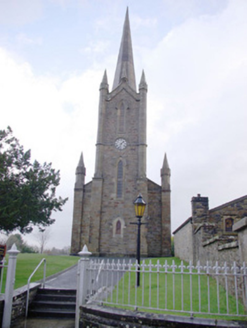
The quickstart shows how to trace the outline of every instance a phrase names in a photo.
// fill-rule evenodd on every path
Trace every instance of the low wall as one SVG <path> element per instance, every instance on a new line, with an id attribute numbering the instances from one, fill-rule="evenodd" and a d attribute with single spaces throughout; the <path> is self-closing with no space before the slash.
<path id="1" fill-rule="evenodd" d="M 26 316 L 25 315 L 26 305 L 27 289 L 27 285 L 26 285 L 14 291 L 13 300 L 12 311 L 11 320 L 12 324 L 17 318 Z M 42 285 L 39 283 L 31 283 L 30 285 L 29 302 L 31 302 L 34 298 L 37 292 L 37 289 Z M 0 301 L 0 324 L 2 325 L 3 312 L 4 308 L 4 296 L 1 296 Z"/>
<path id="2" fill-rule="evenodd" d="M 103 328 L 107 327 L 109 328 L 113 327 L 132 328 L 143 328 L 141 327 L 150 328 L 164 327 L 171 328 L 188 328 L 199 327 L 206 328 L 219 327 L 223 328 L 236 327 L 246 327 L 246 322 L 236 321 L 230 321 L 187 317 L 161 314 L 139 312 L 100 306 L 93 304 L 80 307 L 80 319 L 79 328 Z"/>
<path id="3" fill-rule="evenodd" d="M 217 237 L 215 237 L 210 240 L 209 240 L 205 243 L 201 243 L 201 239 L 199 238 L 200 240 L 197 245 L 198 256 L 195 260 L 196 263 L 199 259 L 202 264 L 206 264 L 207 261 L 209 261 L 213 264 L 215 264 L 217 260 L 219 264 L 222 265 L 226 262 L 229 264 L 233 264 L 234 261 L 240 264 L 240 260 L 238 244 L 237 242 L 233 242 L 221 244 Z"/>

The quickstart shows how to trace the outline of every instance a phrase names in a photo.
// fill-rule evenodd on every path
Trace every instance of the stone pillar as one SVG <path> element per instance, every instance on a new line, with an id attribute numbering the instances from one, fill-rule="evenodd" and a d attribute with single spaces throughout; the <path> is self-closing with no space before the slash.
<path id="1" fill-rule="evenodd" d="M 82 257 L 78 263 L 77 278 L 77 284 L 76 305 L 76 315 L 75 328 L 79 328 L 80 314 L 80 306 L 81 306 L 86 303 L 87 290 L 88 286 L 88 279 L 87 268 L 89 260 L 89 256 L 93 255 L 91 254 L 93 253 L 89 252 L 86 245 L 85 244 L 82 250 L 82 251 L 77 254 Z"/>
<path id="2" fill-rule="evenodd" d="M 104 141 L 103 135 L 104 127 L 105 116 L 106 104 L 106 99 L 108 92 L 108 85 L 106 72 L 105 71 L 102 82 L 100 86 L 100 97 L 99 101 L 98 120 L 98 127 L 97 138 L 96 149 L 95 170 L 95 175 L 93 175 L 97 178 L 101 178 L 103 174 L 103 153 L 104 149 L 103 145 Z"/>
<path id="3" fill-rule="evenodd" d="M 101 222 L 102 208 L 102 197 L 103 183 L 103 179 L 99 178 L 94 178 L 92 182 L 91 204 L 91 221 L 89 235 L 89 242 L 90 248 L 92 252 L 96 256 L 100 254 L 100 249 L 101 231 L 100 226 Z"/>
<path id="4" fill-rule="evenodd" d="M 171 194 L 170 181 L 171 171 L 169 167 L 166 154 L 165 154 L 162 168 L 161 169 L 161 224 L 161 256 L 170 256 L 171 254 Z"/>
<path id="5" fill-rule="evenodd" d="M 72 233 L 71 242 L 71 254 L 75 255 L 81 248 L 81 229 L 83 212 L 84 192 L 84 187 L 86 171 L 83 159 L 82 153 L 78 165 L 76 169 L 76 180 L 74 190 L 74 196 L 73 217 Z"/>
<path id="6" fill-rule="evenodd" d="M 2 328 L 9 328 L 11 323 L 12 304 L 13 300 L 13 293 L 15 281 L 15 277 L 16 267 L 17 256 L 19 252 L 15 244 L 13 244 L 12 248 L 6 253 L 9 254 L 8 265 L 5 293 L 4 308 L 3 319 Z"/>
<path id="7" fill-rule="evenodd" d="M 138 124 L 139 122 L 138 130 L 139 128 L 138 153 L 138 177 L 142 179 L 142 178 L 146 178 L 146 150 L 147 146 L 146 141 L 146 118 L 147 96 L 147 85 L 144 72 L 142 74 L 141 81 L 139 87 L 140 98 L 139 113 Z"/>

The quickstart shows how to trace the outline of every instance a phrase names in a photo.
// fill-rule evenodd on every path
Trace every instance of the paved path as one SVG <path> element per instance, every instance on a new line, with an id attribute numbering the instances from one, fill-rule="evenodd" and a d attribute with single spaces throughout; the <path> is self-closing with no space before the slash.
<path id="1" fill-rule="evenodd" d="M 71 289 L 76 289 L 77 287 L 77 265 L 75 265 L 67 270 L 54 276 L 50 279 L 48 278 L 45 285 L 45 288 L 52 288 Z"/>

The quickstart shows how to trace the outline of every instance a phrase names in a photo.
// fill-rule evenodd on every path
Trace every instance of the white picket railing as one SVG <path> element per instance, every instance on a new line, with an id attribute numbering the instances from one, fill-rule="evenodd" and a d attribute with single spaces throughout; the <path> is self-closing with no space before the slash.
<path id="1" fill-rule="evenodd" d="M 6 262 L 7 264 L 7 262 L 5 258 L 5 256 L 0 262 L 0 295 L 5 293 L 2 293 L 3 282 L 4 272 L 4 268 L 8 267 L 7 266 Z"/>
<path id="2" fill-rule="evenodd" d="M 88 264 L 86 272 L 88 277 L 87 290 L 87 302 L 92 302 L 135 309 L 155 310 L 172 313 L 188 313 L 193 316 L 195 314 L 201 314 L 227 316 L 247 316 L 247 268 L 244 262 L 240 268 L 235 262 L 231 266 L 224 262 L 221 266 L 217 261 L 213 266 L 208 262 L 202 266 L 199 261 L 195 267 L 191 264 L 186 264 L 182 261 L 178 265 L 174 260 L 169 263 L 166 259 L 164 262 L 158 261 L 153 264 L 154 260 L 149 260 L 143 261 L 140 267 L 140 287 L 136 287 L 136 274 L 139 269 L 137 262 L 121 260 L 113 260 L 91 259 Z"/>

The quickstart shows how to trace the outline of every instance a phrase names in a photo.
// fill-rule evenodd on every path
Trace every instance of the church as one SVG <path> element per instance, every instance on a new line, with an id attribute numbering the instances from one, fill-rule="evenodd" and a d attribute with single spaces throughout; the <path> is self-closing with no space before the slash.
<path id="1" fill-rule="evenodd" d="M 130 223 L 137 222 L 133 203 L 140 192 L 147 205 L 142 219 L 141 234 L 141 256 L 171 256 L 170 194 L 170 168 L 165 154 L 160 173 L 161 179 L 160 185 L 148 179 L 146 175 L 147 141 L 146 123 L 147 113 L 147 83 L 143 70 L 137 92 L 131 37 L 128 9 L 127 9 L 112 90 L 110 92 L 106 70 L 103 76 L 99 91 L 98 128 L 96 146 L 95 172 L 91 182 L 85 183 L 86 170 L 82 153 L 76 171 L 76 180 L 74 190 L 74 202 L 71 247 L 71 254 L 77 254 L 85 244 L 94 256 L 136 256 L 137 226 Z"/>

